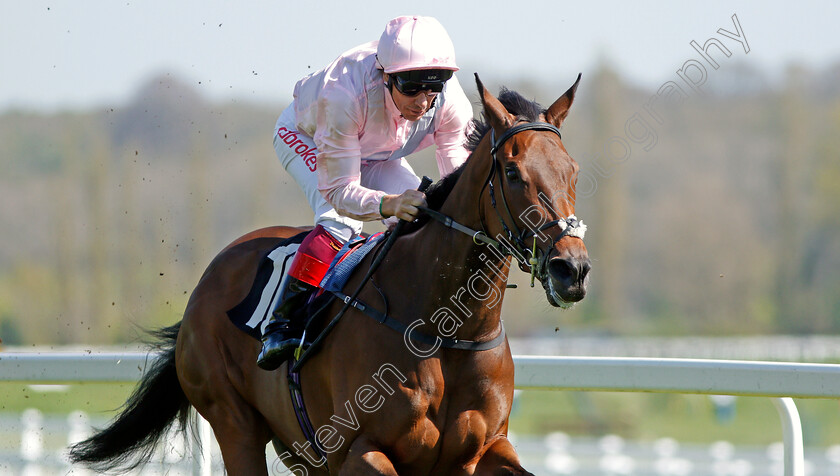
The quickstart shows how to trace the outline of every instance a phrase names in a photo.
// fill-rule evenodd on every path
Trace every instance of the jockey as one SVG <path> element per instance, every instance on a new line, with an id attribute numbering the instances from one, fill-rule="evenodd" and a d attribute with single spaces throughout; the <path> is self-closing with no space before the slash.
<path id="1" fill-rule="evenodd" d="M 293 103 L 279 116 L 274 133 L 274 148 L 281 163 L 303 190 L 315 214 L 315 227 L 302 242 L 291 265 L 276 309 L 264 330 L 258 364 L 263 369 L 274 370 L 290 357 L 299 345 L 304 324 L 291 311 L 301 306 L 311 291 L 317 288 L 335 254 L 347 241 L 361 232 L 363 221 L 384 220 L 387 225 L 401 219 L 411 221 L 426 203 L 424 194 L 416 190 L 420 181 L 405 159 L 407 155 L 432 145 L 436 145 L 436 160 L 441 177 L 447 175 L 464 162 L 468 156 L 465 144 L 468 123 L 472 117 L 472 106 L 453 74 L 457 69 L 452 42 L 441 24 L 432 17 L 404 16 L 389 21 L 379 40 L 358 46 L 344 53 L 325 68 L 301 79 L 295 86 Z"/>

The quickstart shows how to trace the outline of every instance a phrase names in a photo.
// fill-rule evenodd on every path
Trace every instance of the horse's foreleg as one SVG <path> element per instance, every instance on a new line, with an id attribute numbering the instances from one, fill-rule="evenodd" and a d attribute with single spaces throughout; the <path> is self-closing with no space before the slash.
<path id="1" fill-rule="evenodd" d="M 519 462 L 519 458 L 509 440 L 505 437 L 500 437 L 490 443 L 488 448 L 486 449 L 476 465 L 474 475 L 477 476 L 533 476 L 533 474 L 524 469 Z"/>
<path id="2" fill-rule="evenodd" d="M 270 438 L 270 431 L 258 414 L 243 402 L 234 409 L 229 405 L 213 405 L 206 409 L 204 414 L 210 423 L 220 448 L 227 474 L 233 476 L 246 476 L 250 475 L 263 476 L 268 476 L 265 453 L 266 445 Z"/>
<path id="3" fill-rule="evenodd" d="M 393 465 L 386 455 L 377 447 L 372 444 L 366 437 L 359 437 L 354 441 L 349 450 L 346 458 L 339 473 L 340 476 L 399 476 Z"/>

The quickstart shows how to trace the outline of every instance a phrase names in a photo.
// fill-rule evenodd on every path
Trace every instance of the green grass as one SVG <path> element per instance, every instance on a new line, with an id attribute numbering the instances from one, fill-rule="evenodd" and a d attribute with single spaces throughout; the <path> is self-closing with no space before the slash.
<path id="1" fill-rule="evenodd" d="M 37 391 L 28 385 L 15 383 L 0 383 L 0 412 L 7 413 L 18 413 L 28 408 L 35 408 L 46 414 L 66 414 L 72 411 L 81 410 L 93 415 L 110 417 L 125 402 L 133 388 L 133 384 L 89 384 L 68 386 L 66 391 L 47 392 Z"/>

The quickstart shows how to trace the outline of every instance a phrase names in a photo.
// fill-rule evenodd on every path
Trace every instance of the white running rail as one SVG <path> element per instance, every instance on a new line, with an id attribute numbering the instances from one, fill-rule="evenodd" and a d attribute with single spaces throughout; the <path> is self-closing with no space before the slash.
<path id="1" fill-rule="evenodd" d="M 792 398 L 840 398 L 840 365 L 822 364 L 713 360 L 591 357 L 557 357 L 520 355 L 514 357 L 516 368 L 515 385 L 521 389 L 644 392 L 751 396 L 772 397 L 781 418 L 784 437 L 784 467 L 786 476 L 805 476 L 804 453 L 800 419 Z M 153 355 L 142 353 L 33 352 L 29 353 L 0 353 L 0 381 L 45 384 L 77 384 L 89 382 L 133 382 L 139 379 Z M 199 469 L 199 474 L 209 474 L 209 467 Z"/>

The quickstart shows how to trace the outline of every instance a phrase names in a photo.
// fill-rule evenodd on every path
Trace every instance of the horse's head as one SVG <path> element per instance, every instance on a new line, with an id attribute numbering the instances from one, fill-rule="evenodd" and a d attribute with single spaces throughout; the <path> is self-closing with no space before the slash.
<path id="1" fill-rule="evenodd" d="M 487 91 L 476 74 L 477 84 L 490 134 L 486 134 L 482 146 L 489 147 L 492 163 L 486 186 L 489 190 L 489 207 L 485 208 L 483 220 L 486 231 L 502 241 L 519 261 L 520 267 L 540 280 L 551 305 L 561 307 L 569 307 L 584 298 L 591 265 L 583 239 L 586 226 L 575 218 L 575 187 L 579 166 L 570 156 L 562 143 L 559 130 L 573 101 L 580 76 L 570 88 L 546 110 L 541 110 L 536 103 L 528 103 L 536 108 L 529 115 L 521 111 L 509 112 L 502 102 Z"/>

